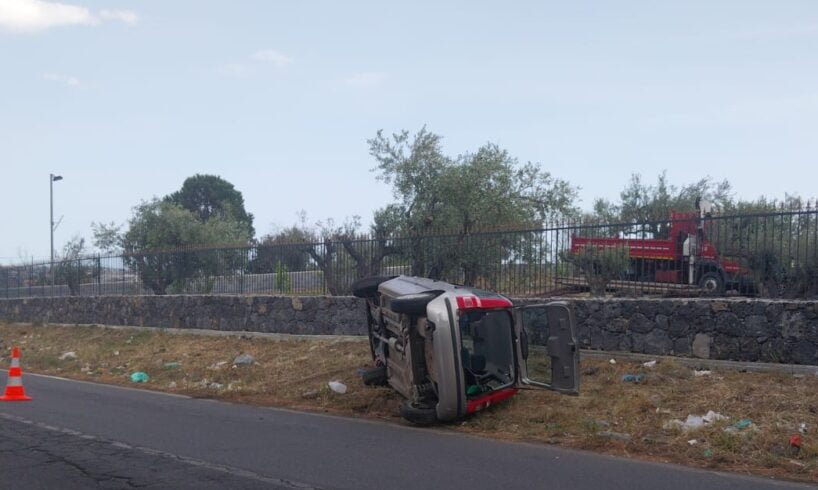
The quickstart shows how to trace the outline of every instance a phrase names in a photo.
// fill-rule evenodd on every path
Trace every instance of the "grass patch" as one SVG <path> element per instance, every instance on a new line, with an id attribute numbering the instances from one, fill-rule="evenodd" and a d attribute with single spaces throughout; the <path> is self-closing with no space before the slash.
<path id="1" fill-rule="evenodd" d="M 511 440 L 536 441 L 647 459 L 813 482 L 818 481 L 818 376 L 728 371 L 714 371 L 711 376 L 694 377 L 690 369 L 673 362 L 660 362 L 652 369 L 636 363 L 619 362 L 613 366 L 606 361 L 589 359 L 582 362 L 581 395 L 574 397 L 530 389 L 463 422 L 447 425 L 453 430 Z M 22 325 L 0 325 L 0 351 L 6 360 L 12 344 L 21 346 L 24 371 L 221 399 L 237 402 L 378 418 L 398 421 L 399 396 L 389 388 L 364 387 L 355 373 L 357 368 L 372 365 L 366 341 L 313 339 L 285 341 L 255 338 L 176 335 L 165 332 L 95 327 L 65 327 Z M 711 409 L 730 418 L 691 432 L 663 428 L 670 419 L 685 420 L 688 414 L 702 415 Z M 808 425 L 801 450 L 795 454 L 787 443 L 803 421 Z M 251 354 L 257 362 L 249 366 L 233 367 L 232 360 L 241 353 Z M 149 383 L 136 385 L 129 380 L 134 371 L 146 371 L 150 377 Z M 349 389 L 343 396 L 330 390 L 327 384 L 331 379 L 343 382 Z M 732 424 L 747 417 L 754 425 L 736 432 L 726 431 Z M 623 383 L 624 374 L 645 374 L 642 383 Z M 76 358 L 59 359 L 65 352 L 75 352 Z"/>

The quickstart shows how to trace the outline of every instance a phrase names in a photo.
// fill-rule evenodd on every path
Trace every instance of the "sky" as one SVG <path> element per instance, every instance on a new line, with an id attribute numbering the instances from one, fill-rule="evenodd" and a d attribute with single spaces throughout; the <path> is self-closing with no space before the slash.
<path id="1" fill-rule="evenodd" d="M 581 206 L 589 209 L 595 197 L 616 198 L 634 172 L 652 181 L 665 169 L 671 183 L 687 183 L 705 176 L 730 180 L 738 197 L 818 196 L 818 1 L 516 1 L 386 2 L 382 1 L 184 1 L 0 0 L 0 264 L 49 256 L 49 173 L 65 177 L 54 185 L 55 219 L 63 217 L 55 236 L 56 249 L 76 234 L 90 239 L 90 222 L 125 222 L 139 201 L 167 195 L 194 173 L 218 174 L 240 189 L 260 235 L 294 223 L 301 209 L 313 220 L 359 216 L 367 223 L 375 210 L 393 199 L 390 188 L 376 179 L 366 140 L 382 129 L 387 133 L 424 127 L 443 136 L 445 152 L 456 156 L 491 141 L 580 188 Z"/>

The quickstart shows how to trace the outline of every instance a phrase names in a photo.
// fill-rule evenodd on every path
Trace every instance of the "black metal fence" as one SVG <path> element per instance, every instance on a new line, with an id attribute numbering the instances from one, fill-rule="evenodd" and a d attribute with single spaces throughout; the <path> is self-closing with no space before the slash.
<path id="1" fill-rule="evenodd" d="M 818 296 L 818 210 L 810 207 L 749 214 L 701 217 L 696 213 L 674 214 L 671 219 L 637 223 L 613 223 L 593 222 L 559 223 L 534 229 L 488 230 L 468 233 L 448 232 L 400 236 L 338 236 L 300 243 L 180 249 L 92 256 L 0 268 L 0 297 L 11 298 L 73 296 L 163 294 L 262 294 L 335 295 L 348 294 L 355 279 L 371 275 L 415 274 L 495 290 L 511 296 L 539 296 L 588 291 L 593 294 L 724 295 L 752 295 L 802 298 Z"/>

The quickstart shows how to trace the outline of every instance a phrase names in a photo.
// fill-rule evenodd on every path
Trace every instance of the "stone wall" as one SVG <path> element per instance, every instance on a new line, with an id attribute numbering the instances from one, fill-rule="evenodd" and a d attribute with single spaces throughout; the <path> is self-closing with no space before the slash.
<path id="1" fill-rule="evenodd" d="M 115 296 L 40 298 L 0 300 L 0 320 L 11 322 L 26 322 L 121 325 L 174 328 L 184 328 L 302 334 L 366 335 L 365 303 L 355 297 L 314 297 L 169 295 L 165 296 Z"/>
<path id="2" fill-rule="evenodd" d="M 818 364 L 818 301 L 785 301 L 742 299 L 571 299 L 578 323 L 578 336 L 582 348 L 698 357 L 715 359 Z M 361 300 L 350 297 L 198 296 L 109 296 L 103 297 L 43 298 L 0 300 L 0 320 L 11 322 L 31 322 L 81 324 L 101 324 L 307 334 L 331 334 L 362 335 L 366 333 L 365 305 Z M 520 305 L 547 301 L 547 299 L 514 301 Z"/>
<path id="3" fill-rule="evenodd" d="M 616 299 L 588 299 L 572 300 L 578 325 L 578 339 L 582 348 L 634 352 L 658 355 L 673 355 L 728 360 L 777 362 L 818 365 L 818 301 L 785 301 L 750 299 Z M 524 300 L 515 303 L 531 303 L 540 301 Z"/>

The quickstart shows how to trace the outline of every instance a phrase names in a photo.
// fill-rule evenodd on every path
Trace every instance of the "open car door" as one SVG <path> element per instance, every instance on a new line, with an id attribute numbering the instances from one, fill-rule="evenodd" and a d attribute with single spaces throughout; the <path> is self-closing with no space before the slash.
<path id="1" fill-rule="evenodd" d="M 579 350 L 576 338 L 576 326 L 573 312 L 567 303 L 559 301 L 540 305 L 517 307 L 514 312 L 517 359 L 517 386 L 522 387 L 537 387 L 575 395 L 579 393 Z"/>

